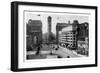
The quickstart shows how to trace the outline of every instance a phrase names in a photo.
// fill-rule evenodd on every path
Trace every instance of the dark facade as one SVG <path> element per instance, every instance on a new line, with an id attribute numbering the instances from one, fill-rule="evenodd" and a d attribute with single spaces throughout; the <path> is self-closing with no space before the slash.
<path id="1" fill-rule="evenodd" d="M 26 32 L 27 36 L 27 50 L 33 50 L 39 45 L 42 43 L 42 22 L 39 20 L 32 20 L 30 19 L 27 24 L 27 34 Z"/>
<path id="2" fill-rule="evenodd" d="M 89 27 L 88 23 L 84 22 L 86 23 L 83 23 L 79 24 L 77 29 L 78 33 L 77 38 L 78 40 L 85 41 L 85 37 L 88 37 L 89 35 L 89 31 L 88 33 Z"/>

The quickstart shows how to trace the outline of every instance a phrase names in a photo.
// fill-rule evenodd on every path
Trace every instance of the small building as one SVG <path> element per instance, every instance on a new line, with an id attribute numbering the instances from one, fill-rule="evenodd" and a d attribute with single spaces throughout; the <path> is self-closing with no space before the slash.
<path id="1" fill-rule="evenodd" d="M 85 41 L 85 37 L 88 37 L 89 35 L 89 31 L 88 33 L 89 27 L 89 26 L 87 22 L 83 23 L 82 23 L 78 25 L 77 32 L 78 30 L 78 36 L 77 34 L 78 38 L 77 36 L 78 40 Z"/>

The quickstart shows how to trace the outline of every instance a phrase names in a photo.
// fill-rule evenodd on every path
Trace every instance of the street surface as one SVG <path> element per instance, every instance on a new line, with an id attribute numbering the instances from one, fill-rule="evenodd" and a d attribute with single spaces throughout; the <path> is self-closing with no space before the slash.
<path id="1" fill-rule="evenodd" d="M 59 49 L 58 50 L 54 50 L 53 53 L 58 55 L 64 58 L 70 57 L 71 58 L 75 57 L 79 57 L 77 54 L 72 51 L 68 49 L 63 47 L 59 47 Z"/>
<path id="2" fill-rule="evenodd" d="M 31 51 L 27 52 L 27 56 L 28 55 L 30 59 L 39 59 L 52 58 L 57 58 L 58 56 L 62 58 L 71 58 L 82 57 L 73 51 L 63 47 L 59 46 L 60 47 L 56 50 L 52 47 L 57 45 L 43 45 L 39 53 L 39 55 L 36 55 L 36 52 L 38 51 Z"/>

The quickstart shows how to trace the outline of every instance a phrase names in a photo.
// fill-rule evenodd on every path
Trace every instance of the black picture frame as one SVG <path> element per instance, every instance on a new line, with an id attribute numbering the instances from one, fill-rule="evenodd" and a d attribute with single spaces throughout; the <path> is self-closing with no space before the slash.
<path id="1" fill-rule="evenodd" d="M 93 67 L 97 66 L 97 43 L 98 45 L 97 40 L 98 40 L 97 37 L 97 32 L 98 34 L 97 27 L 97 21 L 98 23 L 97 19 L 97 15 L 98 17 L 97 12 L 97 6 L 89 6 L 79 5 L 75 5 L 61 4 L 57 4 L 43 3 L 28 2 L 21 2 L 13 1 L 15 2 L 11 2 L 11 71 L 16 71 L 14 72 L 19 71 L 28 71 L 39 70 L 43 70 L 58 69 L 73 68 L 89 67 Z M 19 27 L 18 22 L 18 6 L 20 5 L 24 5 L 29 6 L 27 5 L 32 6 L 39 6 L 54 7 L 58 7 L 67 8 L 65 7 L 72 8 L 87 9 L 91 9 L 95 10 L 95 64 L 91 64 L 81 65 L 65 66 L 58 66 L 46 67 L 32 68 L 18 68 L 18 25 Z"/>

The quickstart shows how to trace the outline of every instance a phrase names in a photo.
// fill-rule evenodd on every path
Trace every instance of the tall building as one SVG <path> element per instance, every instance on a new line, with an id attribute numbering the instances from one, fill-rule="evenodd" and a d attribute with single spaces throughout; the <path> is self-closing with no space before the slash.
<path id="1" fill-rule="evenodd" d="M 77 45 L 77 30 L 76 32 L 77 27 L 73 24 L 70 24 L 65 27 L 61 29 L 63 30 L 59 31 L 58 38 L 60 44 L 63 44 L 67 46 L 65 47 L 68 47 L 72 49 L 76 49 Z"/>
<path id="2" fill-rule="evenodd" d="M 75 21 L 73 23 L 67 22 L 69 23 L 64 23 L 60 24 L 58 23 L 56 27 L 56 31 L 57 37 L 56 36 L 58 44 L 63 44 L 67 46 L 65 47 L 70 47 L 72 49 L 77 49 L 78 45 L 80 45 L 80 42 L 86 42 L 86 46 L 88 43 L 89 42 L 85 40 L 87 39 L 88 41 L 88 35 L 89 37 L 88 32 L 88 28 L 89 30 L 88 23 L 84 22 L 86 23 L 83 23 L 79 24 L 77 20 L 73 20 Z"/>
<path id="3" fill-rule="evenodd" d="M 66 23 L 57 23 L 56 28 L 56 41 L 58 45 L 59 41 L 59 38 L 58 40 L 59 34 L 59 33 L 62 29 L 63 28 L 68 26 L 68 24 Z"/>
<path id="4" fill-rule="evenodd" d="M 50 16 L 47 18 L 48 22 L 48 42 L 52 41 L 51 40 L 51 34 L 52 36 L 51 27 L 52 22 L 51 24 L 52 20 L 51 16 Z"/>
<path id="5" fill-rule="evenodd" d="M 89 24 L 86 22 L 79 24 L 77 30 L 78 32 L 77 37 L 78 49 L 77 49 L 80 54 L 88 56 L 89 54 Z"/>
<path id="6" fill-rule="evenodd" d="M 26 39 L 27 43 L 26 41 L 27 46 L 27 50 L 29 50 L 30 47 L 33 51 L 38 45 L 40 45 L 42 42 L 42 22 L 39 20 L 35 20 L 29 19 L 28 23 L 27 24 L 27 29 L 26 27 L 27 31 L 27 34 L 26 32 L 27 36 L 27 41 Z"/>

